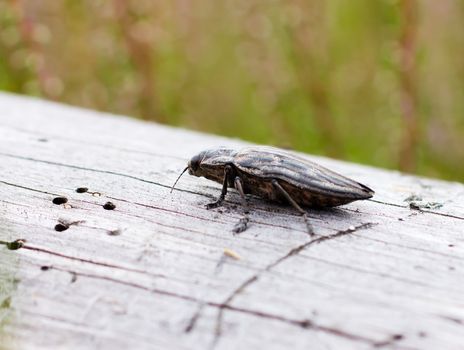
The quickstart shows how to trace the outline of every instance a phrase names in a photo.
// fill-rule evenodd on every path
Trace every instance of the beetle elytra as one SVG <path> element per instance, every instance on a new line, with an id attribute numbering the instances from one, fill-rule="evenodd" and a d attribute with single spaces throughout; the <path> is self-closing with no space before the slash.
<path id="1" fill-rule="evenodd" d="M 221 193 L 217 201 L 206 205 L 208 209 L 218 207 L 225 198 L 228 188 L 235 188 L 240 195 L 243 205 L 248 208 L 245 194 L 251 194 L 270 201 L 291 204 L 304 218 L 310 235 L 314 234 L 306 213 L 301 207 L 318 208 L 333 207 L 359 200 L 371 198 L 375 192 L 368 187 L 295 154 L 277 148 L 261 146 L 263 147 L 250 147 L 239 150 L 224 148 L 211 149 L 203 151 L 191 158 L 187 166 L 180 175 L 172 187 L 172 190 L 180 178 L 187 170 L 192 175 L 208 179 L 223 184 Z M 247 228 L 248 218 L 246 210 L 245 215 L 235 227 L 234 232 L 239 233 Z"/>

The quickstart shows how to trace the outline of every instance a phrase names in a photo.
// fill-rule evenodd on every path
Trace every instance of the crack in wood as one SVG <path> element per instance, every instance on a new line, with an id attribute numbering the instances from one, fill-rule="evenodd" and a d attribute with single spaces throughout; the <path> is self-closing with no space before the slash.
<path id="1" fill-rule="evenodd" d="M 422 208 L 418 209 L 413 209 L 417 212 L 430 214 L 447 217 L 456 219 L 460 220 L 464 220 L 464 217 L 461 217 L 456 215 L 438 212 L 430 210 L 425 210 Z M 410 211 L 410 206 L 408 205 L 401 205 L 399 204 L 380 201 L 381 200 L 368 199 L 368 201 L 376 203 L 405 209 L 409 209 Z"/>
<path id="2" fill-rule="evenodd" d="M 376 348 L 380 348 L 394 345 L 399 341 L 400 341 L 405 337 L 401 334 L 394 334 L 389 338 L 383 341 L 377 342 L 372 345 Z"/>
<path id="3" fill-rule="evenodd" d="M 230 224 L 230 222 L 219 220 L 215 218 L 214 219 L 202 217 L 183 212 L 161 207 L 156 206 L 137 202 L 134 202 L 114 197 L 108 195 L 107 198 L 143 207 L 172 213 L 204 221 L 225 224 Z M 253 220 L 253 224 L 263 225 L 264 226 L 280 228 L 288 230 L 306 233 L 308 232 L 305 230 L 301 230 L 286 226 L 260 221 Z M 221 216 L 225 216 L 230 218 L 235 219 L 239 218 L 239 216 L 229 215 L 222 213 Z M 200 193 L 196 193 L 199 195 L 204 195 Z M 206 212 L 211 212 L 210 210 L 206 210 Z M 261 210 L 264 212 L 266 210 Z"/>
<path id="4" fill-rule="evenodd" d="M 216 321 L 216 325 L 214 337 L 210 348 L 215 348 L 222 334 L 222 326 L 224 310 L 229 308 L 231 303 L 237 295 L 241 293 L 248 287 L 254 283 L 260 278 L 262 274 L 271 270 L 279 264 L 293 256 L 297 255 L 306 248 L 312 245 L 321 243 L 328 240 L 332 240 L 343 236 L 351 234 L 362 229 L 367 229 L 375 225 L 374 223 L 365 223 L 349 229 L 339 231 L 336 233 L 331 235 L 319 237 L 306 242 L 292 249 L 286 254 L 273 262 L 245 281 L 237 288 L 224 300 L 219 309 Z M 355 338 L 360 340 L 363 338 L 354 335 L 349 335 Z M 340 336 L 345 336 L 345 334 L 337 334 Z M 372 344 L 375 343 L 370 340 L 368 342 Z M 312 326 L 308 328 L 316 329 Z"/>
<path id="5" fill-rule="evenodd" d="M 270 320 L 281 322 L 305 329 L 324 332 L 336 336 L 351 340 L 371 344 L 369 345 L 383 344 L 388 341 L 391 342 L 390 338 L 385 341 L 380 341 L 359 335 L 354 334 L 335 328 L 319 325 L 307 319 L 300 320 L 289 318 L 283 316 L 257 310 L 232 306 L 228 304 L 198 299 L 189 295 L 168 291 L 157 288 L 151 288 L 138 283 L 130 282 L 107 276 L 103 276 L 80 272 L 55 266 L 49 268 L 63 272 L 82 277 L 107 281 L 146 291 L 150 293 L 156 294 L 196 303 L 202 308 L 206 306 L 217 308 L 219 311 L 226 310 L 260 318 Z M 344 231 L 340 231 L 337 235 L 327 236 L 318 238 L 304 244 L 306 246 L 342 236 Z M 292 250 L 287 257 L 295 255 L 296 250 Z M 184 331 L 190 332 L 193 328 L 188 327 Z M 364 224 L 357 227 L 360 228 L 368 224 Z M 322 238 L 326 239 L 320 240 Z"/>
<path id="6" fill-rule="evenodd" d="M 187 325 L 184 330 L 185 333 L 189 333 L 195 328 L 197 321 L 198 321 L 205 306 L 205 303 L 200 303 L 197 310 L 190 319 L 187 324 Z"/>
<path id="7" fill-rule="evenodd" d="M 171 280 L 177 280 L 181 282 L 185 282 L 185 280 L 179 279 L 172 276 L 168 276 L 161 274 L 156 274 L 148 272 L 143 270 L 127 267 L 111 264 L 104 262 L 100 262 L 89 259 L 84 258 L 80 258 L 60 253 L 43 248 L 26 245 L 21 247 L 21 249 L 26 249 L 38 252 L 49 254 L 60 257 L 66 259 L 92 264 L 105 267 L 114 268 L 127 271 L 129 272 L 133 272 L 148 276 L 163 278 L 167 278 Z M 209 258 L 202 256 L 198 256 L 196 257 L 212 262 L 217 260 Z M 235 265 L 247 269 L 252 269 L 249 267 L 244 267 L 240 265 Z"/>
<path id="8" fill-rule="evenodd" d="M 3 153 L 0 153 L 0 156 L 10 157 L 11 158 L 24 160 L 46 164 L 80 170 L 93 172 L 123 177 L 150 184 L 158 186 L 169 189 L 171 189 L 172 186 L 149 180 L 143 178 L 128 174 L 120 173 L 114 171 L 97 169 L 84 167 L 76 165 L 62 163 L 50 161 L 15 155 Z M 198 195 L 198 193 L 193 191 L 182 189 L 177 189 L 177 188 L 173 190 L 182 192 L 194 194 Z"/>
<path id="9" fill-rule="evenodd" d="M 160 278 L 166 278 L 166 276 L 162 274 L 155 274 L 142 270 L 108 263 L 89 259 L 76 257 L 64 254 L 43 248 L 33 246 L 26 244 L 24 244 L 21 249 L 29 250 L 32 251 L 45 253 L 67 259 L 104 267 L 112 268 L 129 272 L 133 272 Z"/>
<path id="10" fill-rule="evenodd" d="M 0 180 L 0 183 L 10 186 L 27 190 L 32 191 L 37 193 L 41 193 L 50 195 L 55 196 L 59 196 L 59 194 L 46 191 L 42 190 L 40 190 L 25 186 L 12 183 L 2 180 Z"/>
<path id="11" fill-rule="evenodd" d="M 441 318 L 459 325 L 464 325 L 464 320 L 459 318 L 454 317 L 446 315 L 437 315 Z"/>

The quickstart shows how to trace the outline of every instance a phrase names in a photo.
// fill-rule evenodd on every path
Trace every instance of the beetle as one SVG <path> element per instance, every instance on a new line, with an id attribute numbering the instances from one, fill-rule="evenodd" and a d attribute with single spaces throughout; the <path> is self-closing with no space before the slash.
<path id="1" fill-rule="evenodd" d="M 248 204 L 245 194 L 251 194 L 272 202 L 287 203 L 293 206 L 303 217 L 310 235 L 314 234 L 306 212 L 302 207 L 315 208 L 322 208 L 333 207 L 349 203 L 358 200 L 369 199 L 374 195 L 374 191 L 368 187 L 362 184 L 330 170 L 296 154 L 273 147 L 263 146 L 257 146 L 236 150 L 228 148 L 219 148 L 206 150 L 197 154 L 190 159 L 187 166 L 178 177 L 171 189 L 172 191 L 180 178 L 187 170 L 189 174 L 199 177 L 203 177 L 222 184 L 222 191 L 217 201 L 206 205 L 207 209 L 216 208 L 222 204 L 229 188 L 235 188 L 240 195 L 242 202 L 246 209 L 244 216 L 235 227 L 233 231 L 237 233 L 244 231 L 247 227 L 248 219 Z"/>

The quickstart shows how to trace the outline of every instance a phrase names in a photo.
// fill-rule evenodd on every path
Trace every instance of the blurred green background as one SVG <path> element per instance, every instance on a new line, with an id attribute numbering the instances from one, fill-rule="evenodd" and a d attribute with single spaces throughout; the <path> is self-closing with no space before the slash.
<path id="1" fill-rule="evenodd" d="M 358 162 L 436 177 L 464 181 L 464 2 L 447 0 L 329 0 L 202 0 L 197 1 L 107 0 L 0 0 L 0 89 L 186 127 Z"/>

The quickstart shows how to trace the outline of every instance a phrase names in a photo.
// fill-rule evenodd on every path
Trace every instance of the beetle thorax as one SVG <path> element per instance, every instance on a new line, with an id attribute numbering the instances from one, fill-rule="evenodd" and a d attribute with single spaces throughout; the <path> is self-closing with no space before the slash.
<path id="1" fill-rule="evenodd" d="M 189 174 L 200 177 L 204 177 L 211 180 L 222 183 L 224 175 L 224 169 L 226 165 L 233 163 L 233 159 L 237 151 L 234 150 L 223 148 L 218 149 L 206 150 L 192 157 L 188 164 L 188 168 Z"/>

